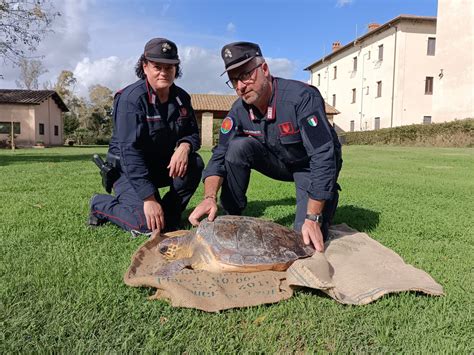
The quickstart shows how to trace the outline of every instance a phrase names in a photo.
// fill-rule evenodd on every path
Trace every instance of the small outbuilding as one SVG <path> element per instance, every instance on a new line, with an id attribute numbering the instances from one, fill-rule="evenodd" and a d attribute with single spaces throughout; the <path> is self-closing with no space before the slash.
<path id="1" fill-rule="evenodd" d="M 33 146 L 39 144 L 50 146 L 61 145 L 64 143 L 63 136 L 63 122 L 62 113 L 69 111 L 67 107 L 61 98 L 55 91 L 49 90 L 28 90 L 0 89 L 0 141 L 5 141 L 9 139 L 13 126 L 15 142 L 15 146 Z"/>

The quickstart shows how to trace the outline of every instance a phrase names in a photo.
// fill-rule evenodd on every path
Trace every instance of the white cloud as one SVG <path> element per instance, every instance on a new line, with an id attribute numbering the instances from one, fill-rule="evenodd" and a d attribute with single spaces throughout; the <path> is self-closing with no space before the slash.
<path id="1" fill-rule="evenodd" d="M 58 10 L 62 15 L 54 20 L 52 30 L 54 31 L 42 41 L 38 49 L 38 53 L 44 55 L 43 61 L 46 67 L 51 68 L 56 68 L 60 65 L 64 69 L 72 68 L 78 60 L 88 54 L 90 39 L 87 23 L 84 19 L 86 18 L 90 2 L 86 0 L 65 0 L 56 4 Z"/>
<path id="2" fill-rule="evenodd" d="M 349 5 L 355 0 L 337 0 L 336 7 L 343 7 L 347 5 Z"/>
<path id="3" fill-rule="evenodd" d="M 236 25 L 233 23 L 231 22 L 227 24 L 226 28 L 227 32 L 231 33 L 235 33 L 236 31 Z"/>
<path id="4" fill-rule="evenodd" d="M 88 27 L 85 20 L 91 1 L 87 0 L 58 0 L 53 3 L 54 10 L 60 12 L 61 16 L 56 17 L 52 24 L 51 30 L 39 45 L 36 52 L 30 54 L 31 56 L 41 60 L 44 66 L 48 69 L 48 73 L 40 77 L 40 81 L 46 81 L 55 82 L 60 71 L 64 69 L 72 69 L 81 58 L 88 54 L 89 49 L 90 37 L 88 31 Z M 19 76 L 19 70 L 17 67 L 7 66 L 1 69 L 5 79 L 0 81 L 0 86 L 8 88 L 16 88 L 15 81 Z"/>
<path id="5" fill-rule="evenodd" d="M 190 93 L 205 93 L 234 94 L 225 84 L 226 76 L 220 77 L 224 67 L 218 51 L 211 51 L 203 48 L 187 46 L 189 47 L 180 47 L 181 66 L 183 74 L 181 78 L 177 79 L 176 84 Z M 87 97 L 88 93 L 88 89 L 91 85 L 98 84 L 104 85 L 114 91 L 124 87 L 138 80 L 135 75 L 134 68 L 138 57 L 134 58 L 122 59 L 114 56 L 93 60 L 87 57 L 78 62 L 73 71 L 74 75 L 78 81 L 75 90 L 77 95 Z"/>
<path id="6" fill-rule="evenodd" d="M 266 60 L 269 66 L 271 74 L 274 76 L 276 76 L 284 78 L 292 78 L 295 70 L 295 64 L 290 61 L 289 59 L 283 58 L 268 58 L 267 56 Z"/>
<path id="7" fill-rule="evenodd" d="M 184 75 L 175 82 L 189 93 L 235 94 L 225 84 L 228 75 L 219 76 L 224 70 L 224 65 L 218 51 L 191 46 L 180 47 L 181 67 Z M 85 57 L 78 61 L 72 70 L 77 81 L 75 92 L 78 96 L 88 97 L 88 88 L 93 85 L 98 84 L 106 86 L 114 92 L 138 80 L 133 69 L 139 57 L 120 58 L 116 56 L 104 57 L 106 58 L 93 59 Z M 266 58 L 272 75 L 291 79 L 295 70 L 295 64 L 286 58 Z M 50 79 L 53 83 L 58 74 L 54 72 L 54 77 Z M 9 87 L 14 87 L 14 79 Z"/>
<path id="8" fill-rule="evenodd" d="M 159 28 L 165 28 L 176 35 L 169 38 L 181 37 L 183 41 L 201 44 L 197 46 L 191 45 L 182 46 L 179 39 L 174 41 L 178 44 L 182 65 L 183 77 L 178 79 L 176 83 L 190 93 L 210 93 L 231 94 L 235 93 L 224 84 L 228 76 L 219 76 L 224 70 L 224 65 L 220 56 L 220 48 L 214 47 L 229 42 L 228 38 L 190 33 L 180 33 L 179 26 L 159 20 L 159 26 L 151 27 L 133 26 L 134 30 L 129 30 L 132 24 L 129 19 L 119 17 L 112 21 L 100 12 L 101 3 L 94 0 L 53 0 L 57 11 L 61 11 L 61 16 L 52 25 L 53 33 L 43 40 L 38 49 L 38 55 L 44 54 L 43 63 L 49 71 L 41 77 L 40 81 L 55 82 L 61 70 L 72 70 L 77 80 L 76 94 L 84 97 L 88 97 L 88 89 L 91 85 L 98 84 L 106 86 L 115 91 L 137 80 L 134 71 L 134 67 L 146 41 L 156 33 L 164 32 Z M 296 65 L 285 58 L 267 58 L 273 75 L 291 78 Z M 0 80 L 0 86 L 6 88 L 16 88 L 15 81 L 19 75 L 18 68 L 2 68 L 1 72 L 4 76 L 4 80 Z M 163 15 L 170 9 L 171 1 L 165 1 L 160 9 Z M 236 25 L 230 21 L 226 27 L 228 33 L 236 32 Z"/>
<path id="9" fill-rule="evenodd" d="M 137 58 L 129 58 L 124 60 L 114 56 L 103 58 L 96 60 L 90 60 L 87 56 L 78 62 L 73 72 L 77 82 L 75 90 L 77 95 L 84 97 L 88 97 L 88 88 L 93 85 L 98 84 L 108 87 L 114 92 L 132 83 L 137 80 L 134 70 Z"/>
<path id="10" fill-rule="evenodd" d="M 182 65 L 183 77 L 177 80 L 177 84 L 190 93 L 209 93 L 234 94 L 225 84 L 226 79 L 225 76 L 221 77 L 220 75 L 224 70 L 224 66 L 220 55 L 220 51 L 214 50 L 210 50 L 199 47 L 190 46 L 180 47 L 180 56 Z"/>

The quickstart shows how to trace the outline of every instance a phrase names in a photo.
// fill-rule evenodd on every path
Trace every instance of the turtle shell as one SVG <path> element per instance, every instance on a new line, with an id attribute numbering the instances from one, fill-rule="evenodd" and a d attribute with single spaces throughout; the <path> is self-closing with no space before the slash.
<path id="1" fill-rule="evenodd" d="M 315 251 L 312 247 L 304 244 L 301 234 L 279 224 L 258 218 L 237 216 L 219 216 L 212 222 L 205 220 L 201 222 L 196 232 L 202 242 L 208 245 L 210 251 L 218 262 L 242 267 L 249 266 L 288 264 L 298 259 L 311 256 Z"/>

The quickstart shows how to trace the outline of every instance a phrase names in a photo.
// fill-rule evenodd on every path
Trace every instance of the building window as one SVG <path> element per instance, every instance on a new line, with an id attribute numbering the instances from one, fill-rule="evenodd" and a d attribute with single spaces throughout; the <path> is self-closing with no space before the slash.
<path id="1" fill-rule="evenodd" d="M 333 79 L 337 79 L 337 66 L 334 66 L 333 69 Z"/>
<path id="2" fill-rule="evenodd" d="M 355 103 L 356 101 L 356 90 L 354 87 L 352 90 L 352 102 L 350 103 Z"/>
<path id="3" fill-rule="evenodd" d="M 383 52 L 384 46 L 382 45 L 384 44 L 378 46 L 378 59 L 379 61 L 383 61 Z"/>
<path id="4" fill-rule="evenodd" d="M 317 73 L 317 86 L 320 86 L 320 78 L 321 78 L 319 73 L 318 75 Z"/>
<path id="5" fill-rule="evenodd" d="M 357 57 L 353 57 L 353 71 L 357 71 Z"/>
<path id="6" fill-rule="evenodd" d="M 350 132 L 354 132 L 355 128 L 355 122 L 356 121 L 352 120 L 350 122 Z"/>
<path id="7" fill-rule="evenodd" d="M 382 81 L 377 81 L 377 96 L 375 97 L 381 97 L 382 95 Z"/>
<path id="8" fill-rule="evenodd" d="M 44 135 L 44 125 L 43 123 L 39 123 L 39 135 Z"/>
<path id="9" fill-rule="evenodd" d="M 336 107 L 336 94 L 333 94 L 332 97 L 332 106 L 335 107 Z"/>
<path id="10" fill-rule="evenodd" d="M 435 54 L 436 38 L 432 37 L 430 37 L 428 38 L 427 55 L 430 56 L 434 56 Z"/>
<path id="11" fill-rule="evenodd" d="M 54 128 L 54 135 L 57 136 L 59 135 L 59 126 L 55 125 Z"/>
<path id="12" fill-rule="evenodd" d="M 0 122 L 0 134 L 11 134 L 11 122 Z M 14 122 L 13 125 L 14 134 L 21 134 L 21 129 L 20 122 Z"/>
<path id="13" fill-rule="evenodd" d="M 431 124 L 431 116 L 424 116 L 423 119 L 423 124 L 428 125 L 426 124 Z"/>
<path id="14" fill-rule="evenodd" d="M 425 95 L 432 95 L 433 93 L 433 77 L 426 77 L 425 84 Z"/>
<path id="15" fill-rule="evenodd" d="M 376 130 L 380 129 L 380 117 L 375 117 L 374 120 L 374 129 Z"/>

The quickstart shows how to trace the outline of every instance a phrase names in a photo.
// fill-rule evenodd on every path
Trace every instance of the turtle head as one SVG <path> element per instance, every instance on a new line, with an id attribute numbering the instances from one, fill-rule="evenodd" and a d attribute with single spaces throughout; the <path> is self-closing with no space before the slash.
<path id="1" fill-rule="evenodd" d="M 170 237 L 166 239 L 159 243 L 158 248 L 159 252 L 163 255 L 164 259 L 171 260 L 179 259 L 187 257 L 191 254 L 189 243 L 189 235 L 184 236 Z"/>

